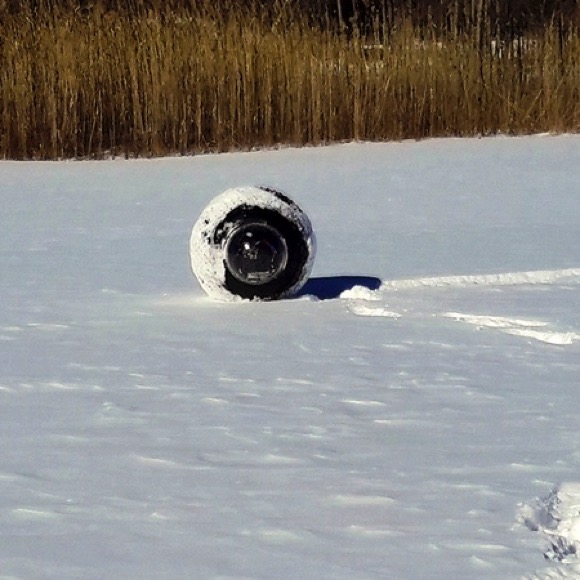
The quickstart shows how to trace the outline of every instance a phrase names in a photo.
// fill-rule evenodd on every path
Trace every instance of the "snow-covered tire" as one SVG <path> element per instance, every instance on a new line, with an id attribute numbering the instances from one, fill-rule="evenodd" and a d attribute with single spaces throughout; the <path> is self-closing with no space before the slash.
<path id="1" fill-rule="evenodd" d="M 288 297 L 298 292 L 306 282 L 311 272 L 316 250 L 315 238 L 309 218 L 297 204 L 284 194 L 271 188 L 250 186 L 229 189 L 212 200 L 205 208 L 194 225 L 190 241 L 190 257 L 192 269 L 201 286 L 210 297 L 222 300 L 231 300 L 236 298 L 263 300 L 273 300 Z"/>

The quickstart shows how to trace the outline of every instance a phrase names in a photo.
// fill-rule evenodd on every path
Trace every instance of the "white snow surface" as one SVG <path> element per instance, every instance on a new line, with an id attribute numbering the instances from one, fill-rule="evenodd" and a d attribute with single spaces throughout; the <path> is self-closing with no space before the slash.
<path id="1" fill-rule="evenodd" d="M 336 146 L 168 159 L 91 162 L 0 162 L 0 578 L 13 579 L 386 579 L 580 578 L 580 135 L 454 140 Z M 293 197 L 312 219 L 319 243 L 313 276 L 299 297 L 285 301 L 217 303 L 205 296 L 189 269 L 188 242 L 194 220 L 215 194 L 246 183 L 275 186 Z"/>

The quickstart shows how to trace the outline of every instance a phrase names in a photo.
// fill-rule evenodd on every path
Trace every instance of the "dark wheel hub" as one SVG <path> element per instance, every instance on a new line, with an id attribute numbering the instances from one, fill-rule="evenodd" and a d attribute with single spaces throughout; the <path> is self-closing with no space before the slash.
<path id="1" fill-rule="evenodd" d="M 234 229 L 229 236 L 225 250 L 226 265 L 233 276 L 242 282 L 252 285 L 260 285 L 268 283 L 278 277 L 285 270 L 288 260 L 288 250 L 286 241 L 277 229 L 263 222 L 247 222 Z"/>

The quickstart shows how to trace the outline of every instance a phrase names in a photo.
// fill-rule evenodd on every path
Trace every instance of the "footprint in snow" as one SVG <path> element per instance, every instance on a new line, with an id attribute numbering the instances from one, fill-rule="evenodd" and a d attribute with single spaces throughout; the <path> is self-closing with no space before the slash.
<path id="1" fill-rule="evenodd" d="M 519 510 L 518 521 L 532 531 L 542 533 L 548 542 L 548 546 L 544 553 L 545 559 L 575 566 L 580 563 L 580 482 L 567 482 L 556 486 L 548 496 L 539 499 L 530 505 L 522 505 Z"/>

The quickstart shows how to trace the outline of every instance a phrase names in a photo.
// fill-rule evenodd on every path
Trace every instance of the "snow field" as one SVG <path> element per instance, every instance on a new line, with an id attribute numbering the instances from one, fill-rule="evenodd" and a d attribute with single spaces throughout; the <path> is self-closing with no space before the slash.
<path id="1" fill-rule="evenodd" d="M 533 137 L 367 144 L 174 159 L 98 162 L 0 163 L 0 296 L 0 575 L 21 579 L 188 578 L 410 578 L 578 578 L 579 408 L 580 306 L 579 136 Z M 215 303 L 205 296 L 188 268 L 188 241 L 194 221 L 208 201 L 223 190 L 246 184 L 272 185 L 293 196 L 311 218 L 319 244 L 313 276 L 297 299 L 270 303 Z"/>

